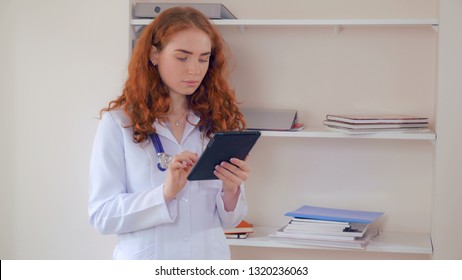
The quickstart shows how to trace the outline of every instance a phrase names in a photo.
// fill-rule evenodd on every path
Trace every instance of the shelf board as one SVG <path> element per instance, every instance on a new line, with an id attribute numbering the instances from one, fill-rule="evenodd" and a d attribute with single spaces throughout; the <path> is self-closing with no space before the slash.
<path id="1" fill-rule="evenodd" d="M 434 28 L 439 25 L 438 19 L 223 19 L 221 20 L 212 20 L 213 23 L 219 26 L 236 26 L 240 27 L 261 26 L 387 26 L 391 27 L 393 26 L 397 27 L 404 26 L 430 26 Z M 131 25 L 138 26 L 143 25 L 147 25 L 152 22 L 152 19 L 131 19 Z"/>
<path id="2" fill-rule="evenodd" d="M 423 131 L 421 130 L 409 132 L 402 132 L 398 131 L 390 132 L 380 132 L 365 134 L 349 134 L 338 131 L 329 130 L 329 129 L 323 126 L 307 126 L 304 130 L 298 131 L 262 131 L 262 136 L 271 137 L 294 137 L 317 138 L 339 138 L 362 139 L 385 139 L 418 140 L 435 141 L 437 136 L 435 132 L 429 129 Z"/>
<path id="3" fill-rule="evenodd" d="M 381 232 L 380 235 L 373 239 L 365 249 L 350 249 L 302 245 L 279 242 L 270 239 L 268 235 L 277 231 L 279 227 L 255 227 L 255 232 L 245 239 L 228 239 L 228 243 L 232 246 L 244 246 L 257 247 L 278 248 L 301 249 L 326 250 L 350 250 L 370 252 L 402 253 L 419 254 L 433 254 L 433 249 L 430 235 L 423 233 L 386 232 Z"/>

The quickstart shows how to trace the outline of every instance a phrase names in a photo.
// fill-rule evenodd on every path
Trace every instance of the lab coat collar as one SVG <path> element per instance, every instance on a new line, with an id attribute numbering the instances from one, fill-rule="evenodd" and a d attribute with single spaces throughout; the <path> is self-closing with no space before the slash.
<path id="1" fill-rule="evenodd" d="M 190 111 L 187 117 L 187 120 L 184 132 L 182 138 L 181 143 L 178 144 L 182 144 L 184 140 L 185 139 L 190 135 L 197 126 L 196 126 L 199 122 L 200 121 L 200 117 L 196 116 L 193 112 Z M 176 143 L 177 143 L 177 141 L 168 127 L 166 123 L 160 123 L 157 119 L 154 123 L 154 125 L 157 134 L 167 138 L 168 139 Z"/>

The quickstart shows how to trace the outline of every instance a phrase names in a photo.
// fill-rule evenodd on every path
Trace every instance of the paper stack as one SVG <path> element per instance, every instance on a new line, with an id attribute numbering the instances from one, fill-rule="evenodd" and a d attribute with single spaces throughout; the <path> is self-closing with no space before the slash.
<path id="1" fill-rule="evenodd" d="M 330 129 L 345 132 L 351 134 L 365 133 L 386 132 L 423 132 L 428 131 L 428 118 L 415 116 L 397 114 L 377 115 L 339 115 L 327 114 L 323 124 Z"/>
<path id="2" fill-rule="evenodd" d="M 305 205 L 295 210 L 287 213 L 284 215 L 292 217 L 289 223 L 275 233 L 269 236 L 272 240 L 281 242 L 304 245 L 357 249 L 365 249 L 373 237 L 377 236 L 379 232 L 378 226 L 373 223 L 385 213 L 377 212 L 318 207 L 314 206 Z"/>

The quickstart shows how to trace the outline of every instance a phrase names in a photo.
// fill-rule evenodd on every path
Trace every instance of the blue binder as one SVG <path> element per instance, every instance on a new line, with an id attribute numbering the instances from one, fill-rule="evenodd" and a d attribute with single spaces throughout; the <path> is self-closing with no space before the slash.
<path id="1" fill-rule="evenodd" d="M 297 209 L 286 213 L 285 215 L 296 218 L 303 218 L 321 220 L 332 221 L 356 223 L 362 223 L 369 224 L 373 222 L 382 216 L 385 212 L 378 212 L 355 210 L 351 210 L 331 208 L 327 208 L 314 206 L 305 205 Z"/>

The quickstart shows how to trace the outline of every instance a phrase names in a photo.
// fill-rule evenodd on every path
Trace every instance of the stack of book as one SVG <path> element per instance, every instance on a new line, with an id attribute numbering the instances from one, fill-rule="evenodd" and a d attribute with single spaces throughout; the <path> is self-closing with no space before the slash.
<path id="1" fill-rule="evenodd" d="M 237 226 L 231 229 L 228 229 L 224 230 L 226 238 L 233 239 L 242 239 L 247 238 L 249 234 L 254 232 L 254 229 L 253 225 L 245 220 L 242 220 Z"/>
<path id="2" fill-rule="evenodd" d="M 372 238 L 379 234 L 378 224 L 373 223 L 385 213 L 377 212 L 328 208 L 305 205 L 295 210 L 287 213 L 284 215 L 291 217 L 290 222 L 273 234 L 269 235 L 269 238 L 275 241 L 287 243 L 312 246 L 333 247 L 339 248 L 360 249 L 366 248 Z"/>
<path id="3" fill-rule="evenodd" d="M 423 132 L 428 131 L 428 117 L 422 117 L 397 114 L 377 115 L 334 115 L 328 114 L 323 122 L 325 126 L 331 129 L 352 134 L 361 133 L 390 132 Z"/>

